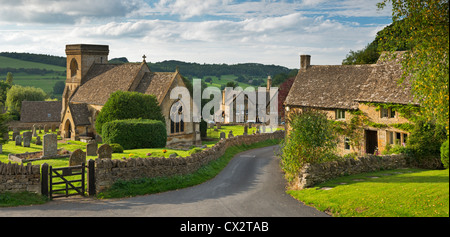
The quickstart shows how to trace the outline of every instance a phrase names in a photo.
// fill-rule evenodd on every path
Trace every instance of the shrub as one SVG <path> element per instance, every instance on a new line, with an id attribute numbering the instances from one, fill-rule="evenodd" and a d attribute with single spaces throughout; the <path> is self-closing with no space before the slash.
<path id="1" fill-rule="evenodd" d="M 124 149 L 147 148 L 158 148 L 165 147 L 167 138 L 167 134 L 165 125 L 161 121 L 144 119 L 130 119 L 128 120 L 117 120 L 105 123 L 102 128 L 102 137 L 105 143 L 110 143 L 108 144 L 116 143 L 120 144 Z"/>
<path id="2" fill-rule="evenodd" d="M 337 156 L 333 154 L 337 143 L 337 138 L 334 132 L 333 124 L 327 119 L 326 114 L 318 111 L 303 111 L 303 112 L 291 114 L 288 119 L 291 127 L 285 140 L 282 145 L 282 149 L 281 160 L 282 168 L 286 173 L 286 177 L 288 180 L 298 173 L 304 164 L 309 163 L 319 163 L 335 159 Z"/>
<path id="3" fill-rule="evenodd" d="M 110 146 L 112 149 L 113 153 L 123 153 L 123 149 L 124 150 L 122 146 L 120 144 L 114 143 L 112 144 L 110 144 Z"/>
<path id="4" fill-rule="evenodd" d="M 441 160 L 444 166 L 444 168 L 449 168 L 449 140 L 447 137 L 447 139 L 442 145 L 440 149 L 441 149 Z"/>
<path id="5" fill-rule="evenodd" d="M 95 124 L 96 131 L 100 134 L 102 134 L 103 124 L 116 120 L 133 119 L 139 119 L 137 118 L 146 119 L 157 120 L 161 121 L 165 126 L 165 119 L 161 112 L 158 101 L 154 95 L 148 95 L 136 92 L 131 92 L 117 91 L 112 93 L 110 97 L 101 110 L 97 117 Z"/>
<path id="6" fill-rule="evenodd" d="M 412 152 L 416 157 L 433 156 L 439 156 L 441 144 L 447 139 L 445 128 L 441 126 L 437 126 L 434 122 L 424 121 L 419 120 L 416 123 L 408 141 L 407 142 L 407 146 Z"/>

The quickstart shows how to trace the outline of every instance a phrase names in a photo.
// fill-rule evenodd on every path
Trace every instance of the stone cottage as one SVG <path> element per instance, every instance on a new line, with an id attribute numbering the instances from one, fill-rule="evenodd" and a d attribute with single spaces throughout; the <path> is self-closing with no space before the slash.
<path id="1" fill-rule="evenodd" d="M 412 105 L 419 106 L 412 97 L 408 80 L 400 84 L 398 81 L 402 75 L 401 64 L 398 59 L 394 60 L 383 53 L 377 63 L 369 65 L 310 65 L 311 55 L 300 55 L 300 68 L 284 104 L 287 116 L 293 113 L 307 109 L 316 109 L 325 112 L 329 119 L 349 124 L 355 116 L 364 116 L 365 124 L 358 126 L 357 131 L 360 135 L 357 139 L 344 136 L 340 136 L 340 142 L 338 146 L 338 153 L 342 155 L 352 153 L 365 154 L 381 153 L 387 145 L 404 144 L 407 140 L 409 133 L 395 125 L 406 124 L 410 122 L 393 109 L 384 109 L 380 104 Z"/>
<path id="2" fill-rule="evenodd" d="M 170 110 L 175 106 L 177 112 L 187 113 L 192 116 L 191 111 L 183 111 L 183 105 L 181 99 L 170 99 L 170 91 L 177 86 L 186 87 L 178 70 L 174 72 L 152 72 L 143 55 L 143 63 L 108 64 L 109 45 L 96 45 L 78 44 L 74 45 L 66 45 L 67 65 L 67 75 L 66 84 L 62 98 L 61 121 L 60 129 L 62 138 L 66 139 L 77 140 L 81 137 L 92 137 L 96 136 L 95 125 L 96 117 L 112 93 L 119 90 L 126 91 L 131 91 L 155 95 L 166 119 L 166 125 L 168 137 L 167 144 L 200 144 L 199 124 L 182 120 L 175 123 L 170 119 Z M 188 98 L 191 103 L 190 108 L 192 108 L 192 98 Z"/>

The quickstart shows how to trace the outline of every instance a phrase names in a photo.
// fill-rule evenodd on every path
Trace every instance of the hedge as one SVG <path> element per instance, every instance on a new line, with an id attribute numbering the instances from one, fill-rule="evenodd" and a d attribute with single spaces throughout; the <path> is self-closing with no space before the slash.
<path id="1" fill-rule="evenodd" d="M 104 142 L 109 144 L 116 143 L 120 144 L 124 149 L 149 148 L 160 148 L 165 147 L 167 139 L 167 134 L 165 126 L 160 120 L 138 119 L 130 119 L 128 120 L 116 120 L 103 124 L 102 131 L 102 137 Z"/>

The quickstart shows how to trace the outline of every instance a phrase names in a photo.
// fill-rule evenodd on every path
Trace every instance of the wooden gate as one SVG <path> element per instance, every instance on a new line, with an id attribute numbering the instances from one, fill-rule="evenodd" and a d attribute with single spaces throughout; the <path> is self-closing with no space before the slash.
<path id="1" fill-rule="evenodd" d="M 52 166 L 49 166 L 49 197 L 50 199 L 62 197 L 67 197 L 76 195 L 80 195 L 85 196 L 85 165 L 83 162 L 81 165 L 75 166 L 66 167 L 58 168 L 52 168 Z M 71 190 L 76 192 L 70 192 Z"/>

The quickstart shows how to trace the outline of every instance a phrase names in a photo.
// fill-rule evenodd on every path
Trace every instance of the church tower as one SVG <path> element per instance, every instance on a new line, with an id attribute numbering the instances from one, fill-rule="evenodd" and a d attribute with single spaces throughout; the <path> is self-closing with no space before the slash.
<path id="1" fill-rule="evenodd" d="M 66 83 L 64 91 L 62 97 L 62 105 L 61 118 L 63 118 L 65 112 L 66 112 L 70 98 L 77 88 L 86 82 L 85 77 L 89 70 L 93 64 L 104 64 L 108 63 L 109 45 L 99 45 L 77 44 L 73 45 L 66 45 L 66 59 L 67 57 L 66 70 L 67 74 L 66 79 Z"/>

